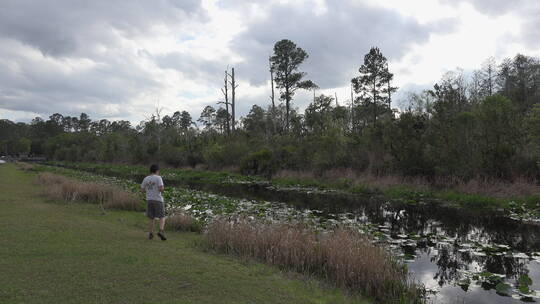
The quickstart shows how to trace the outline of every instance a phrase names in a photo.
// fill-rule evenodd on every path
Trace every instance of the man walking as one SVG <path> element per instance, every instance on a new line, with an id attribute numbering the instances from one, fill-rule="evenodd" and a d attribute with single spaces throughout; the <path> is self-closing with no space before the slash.
<path id="1" fill-rule="evenodd" d="M 149 219 L 149 232 L 148 239 L 153 239 L 154 234 L 155 220 L 159 219 L 159 229 L 158 235 L 162 241 L 166 240 L 164 233 L 165 218 L 164 205 L 164 201 L 161 193 L 164 191 L 164 186 L 163 181 L 159 173 L 159 167 L 156 163 L 150 166 L 150 175 L 144 178 L 140 188 L 146 195 L 147 205 L 146 214 Z"/>

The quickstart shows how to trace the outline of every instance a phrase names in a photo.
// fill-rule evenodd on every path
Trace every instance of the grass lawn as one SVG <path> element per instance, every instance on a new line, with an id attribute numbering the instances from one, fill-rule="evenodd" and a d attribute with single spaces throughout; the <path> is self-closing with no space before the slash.
<path id="1" fill-rule="evenodd" d="M 360 301 L 346 296 L 338 290 L 324 286 L 319 282 L 290 274 L 285 274 L 274 268 L 251 262 L 243 262 L 235 258 L 205 252 L 196 244 L 201 241 L 201 236 L 193 233 L 168 233 L 169 241 L 147 240 L 144 230 L 146 222 L 142 213 L 113 211 L 103 215 L 97 206 L 74 203 L 66 204 L 47 201 L 40 196 L 40 187 L 33 183 L 34 175 L 17 170 L 11 163 L 0 166 L 0 303 L 359 303 Z"/>

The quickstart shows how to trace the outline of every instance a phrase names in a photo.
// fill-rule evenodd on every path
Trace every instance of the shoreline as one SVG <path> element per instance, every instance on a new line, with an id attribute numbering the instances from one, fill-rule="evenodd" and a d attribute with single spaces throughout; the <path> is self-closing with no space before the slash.
<path id="1" fill-rule="evenodd" d="M 479 194 L 464 193 L 449 189 L 415 189 L 408 185 L 394 186 L 383 189 L 366 185 L 355 184 L 352 179 L 336 179 L 332 181 L 324 179 L 308 179 L 279 177 L 270 179 L 258 176 L 249 176 L 227 171 L 187 170 L 183 169 L 163 168 L 162 176 L 174 183 L 194 184 L 241 185 L 259 185 L 273 191 L 297 191 L 307 193 L 317 192 L 322 193 L 335 192 L 354 195 L 364 195 L 386 201 L 413 204 L 419 204 L 429 201 L 459 208 L 471 208 L 480 210 L 501 211 L 505 212 L 511 217 L 540 224 L 540 193 L 533 195 L 503 198 L 499 197 L 492 197 Z M 132 176 L 136 174 L 144 175 L 146 171 L 145 167 L 138 165 L 122 165 L 91 163 L 45 162 L 45 164 L 113 176 L 121 175 L 125 177 Z"/>

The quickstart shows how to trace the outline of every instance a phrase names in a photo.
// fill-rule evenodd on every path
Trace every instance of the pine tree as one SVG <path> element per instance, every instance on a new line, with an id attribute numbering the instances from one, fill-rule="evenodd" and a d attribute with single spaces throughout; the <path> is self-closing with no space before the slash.
<path id="1" fill-rule="evenodd" d="M 372 47 L 367 55 L 365 55 L 363 64 L 359 69 L 360 75 L 352 79 L 352 83 L 354 88 L 355 93 L 360 94 L 360 100 L 364 107 L 369 108 L 371 112 L 374 125 L 377 120 L 378 114 L 386 110 L 390 110 L 391 106 L 391 94 L 397 90 L 397 88 L 390 85 L 393 78 L 393 74 L 389 72 L 387 59 L 380 51 L 378 47 Z"/>
<path id="2" fill-rule="evenodd" d="M 306 74 L 305 72 L 299 72 L 298 69 L 301 64 L 308 58 L 308 54 L 293 42 L 287 39 L 283 39 L 274 45 L 274 55 L 270 57 L 271 64 L 271 68 L 275 73 L 275 79 L 276 87 L 281 90 L 281 94 L 280 98 L 285 101 L 286 109 L 286 115 L 285 128 L 288 132 L 290 123 L 290 105 L 294 94 L 297 89 L 311 89 L 316 86 L 311 80 L 303 80 Z"/>

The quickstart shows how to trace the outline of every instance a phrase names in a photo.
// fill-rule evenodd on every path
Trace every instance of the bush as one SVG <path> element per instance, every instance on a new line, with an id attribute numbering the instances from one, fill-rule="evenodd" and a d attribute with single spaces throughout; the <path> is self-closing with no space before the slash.
<path id="1" fill-rule="evenodd" d="M 181 148 L 168 145 L 165 145 L 162 150 L 162 157 L 165 162 L 170 165 L 177 167 L 187 164 L 187 153 Z"/>
<path id="2" fill-rule="evenodd" d="M 22 162 L 17 162 L 17 165 L 21 170 L 26 171 L 34 171 L 35 169 L 34 165 L 28 163 Z"/>
<path id="3" fill-rule="evenodd" d="M 248 153 L 248 148 L 245 143 L 232 141 L 232 142 L 223 143 L 223 144 L 216 143 L 210 146 L 203 151 L 204 160 L 209 167 L 213 169 L 220 169 L 226 167 L 234 166 L 238 165 L 239 161 Z"/>
<path id="4" fill-rule="evenodd" d="M 202 230 L 203 224 L 188 214 L 178 213 L 168 217 L 166 223 L 166 228 L 170 230 L 177 231 L 182 231 L 201 232 Z"/>
<path id="5" fill-rule="evenodd" d="M 278 169 L 282 169 L 299 170 L 308 163 L 306 156 L 294 146 L 290 145 L 285 145 L 275 150 L 274 155 L 275 162 L 280 164 Z"/>
<path id="6" fill-rule="evenodd" d="M 277 171 L 277 166 L 274 164 L 272 152 L 267 149 L 263 149 L 256 152 L 252 153 L 248 155 L 242 159 L 240 165 L 240 169 L 243 174 L 254 175 L 261 175 L 270 176 Z"/>
<path id="7" fill-rule="evenodd" d="M 103 208 L 109 209 L 128 210 L 138 211 L 143 210 L 142 201 L 137 195 L 112 186 L 91 182 L 85 182 L 72 179 L 62 176 L 49 173 L 42 173 L 38 175 L 38 183 L 46 186 L 44 193 L 48 198 L 55 200 L 60 200 L 68 202 L 76 201 L 88 203 L 101 204 Z"/>
<path id="8" fill-rule="evenodd" d="M 206 239 L 210 248 L 220 252 L 230 253 L 246 258 L 254 258 L 272 265 L 310 275 L 316 275 L 329 281 L 337 286 L 359 291 L 364 295 L 372 297 L 378 302 L 391 303 L 422 303 L 422 297 L 421 288 L 410 281 L 406 267 L 395 261 L 391 254 L 381 247 L 374 245 L 367 236 L 355 230 L 340 228 L 322 235 L 312 229 L 299 225 L 292 225 L 273 223 L 266 223 L 238 218 L 231 221 L 224 219 L 215 219 L 207 228 Z"/>

